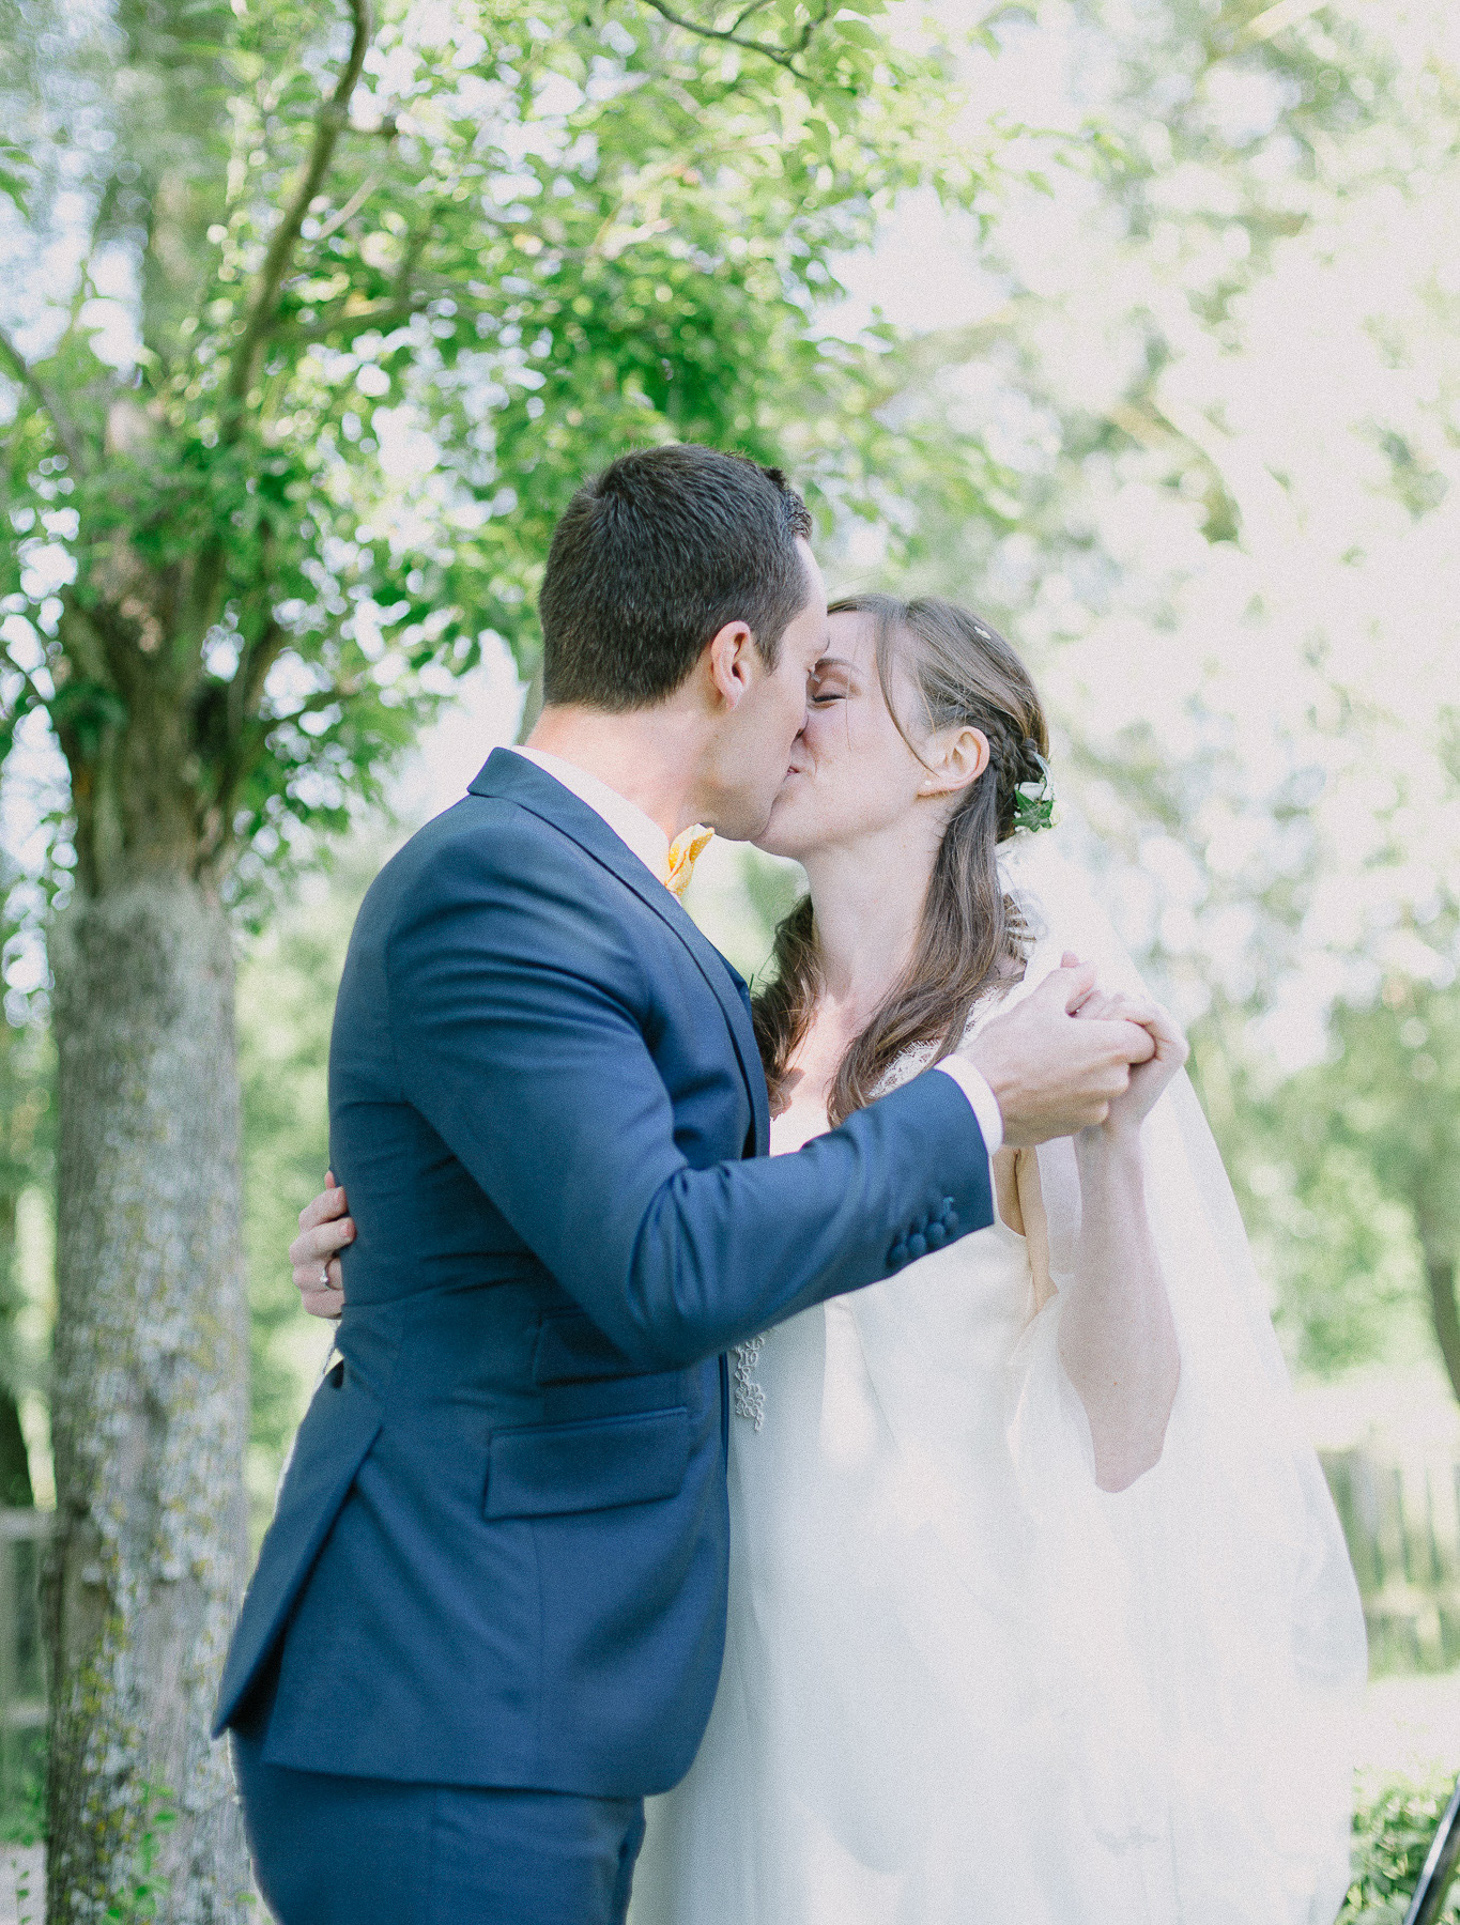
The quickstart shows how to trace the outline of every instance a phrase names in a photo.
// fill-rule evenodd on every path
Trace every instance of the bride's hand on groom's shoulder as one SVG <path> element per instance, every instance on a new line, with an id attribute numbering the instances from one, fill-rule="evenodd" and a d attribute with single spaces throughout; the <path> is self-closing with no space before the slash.
<path id="1" fill-rule="evenodd" d="M 1098 988 L 1073 1012 L 1077 1020 L 1122 1021 L 1137 1024 L 1151 1036 L 1155 1051 L 1146 1061 L 1132 1067 L 1127 1089 L 1110 1103 L 1109 1112 L 1099 1128 L 1101 1135 L 1115 1139 L 1135 1133 L 1163 1091 L 1187 1062 L 1190 1049 L 1184 1034 L 1166 1008 L 1148 996 L 1103 992 Z"/>
<path id="2" fill-rule="evenodd" d="M 323 1318 L 338 1318 L 344 1309 L 344 1296 L 339 1252 L 355 1239 L 355 1226 L 348 1213 L 345 1189 L 335 1186 L 332 1171 L 326 1175 L 326 1188 L 299 1213 L 300 1234 L 289 1247 L 295 1285 L 300 1291 L 303 1307 L 309 1314 Z"/>
<path id="3" fill-rule="evenodd" d="M 1067 954 L 1060 968 L 1011 1009 L 984 1024 L 960 1053 L 986 1078 L 1000 1106 L 1007 1145 L 1025 1147 L 1102 1125 L 1132 1086 L 1132 1068 L 1155 1060 L 1159 1047 L 1151 1027 L 1124 1010 L 1103 1013 L 1103 1004 L 1086 1011 L 1099 992 L 1095 967 Z"/>

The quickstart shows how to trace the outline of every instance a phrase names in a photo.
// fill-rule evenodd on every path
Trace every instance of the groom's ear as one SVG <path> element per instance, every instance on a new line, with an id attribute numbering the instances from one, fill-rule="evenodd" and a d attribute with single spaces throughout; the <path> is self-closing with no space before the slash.
<path id="1" fill-rule="evenodd" d="M 733 621 L 722 626 L 706 645 L 700 663 L 715 698 L 727 708 L 734 709 L 749 690 L 755 677 L 757 664 L 763 667 L 753 632 L 745 621 Z"/>
<path id="2" fill-rule="evenodd" d="M 951 794 L 965 788 L 980 777 L 988 767 L 991 753 L 988 739 L 984 732 L 965 723 L 938 732 L 924 748 L 921 757 L 928 771 L 919 785 L 919 793 L 926 795 Z"/>

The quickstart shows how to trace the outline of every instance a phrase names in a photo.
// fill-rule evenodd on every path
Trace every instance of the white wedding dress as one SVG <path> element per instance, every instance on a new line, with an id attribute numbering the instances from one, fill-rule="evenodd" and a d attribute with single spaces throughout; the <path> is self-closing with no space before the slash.
<path id="1" fill-rule="evenodd" d="M 1303 1439 L 1235 1207 L 1196 1101 L 1184 1079 L 1158 1102 L 1144 1132 L 1152 1220 L 1182 1347 L 1182 1377 L 1161 1463 L 1121 1494 L 1096 1488 L 1088 1423 L 1057 1357 L 1058 1293 L 1039 1312 L 1025 1240 L 1000 1223 L 926 1257 L 885 1282 L 796 1316 L 741 1352 L 729 1464 L 732 1548 L 727 1656 L 709 1728 L 689 1777 L 650 1806 L 630 1925 L 1331 1925 L 1345 1890 L 1351 1774 L 1346 1723 L 1364 1671 L 1363 1619 L 1342 1539 L 1314 1454 Z M 1026 993 L 1069 946 L 1099 961 L 1107 985 L 1131 972 L 1078 880 L 1043 849 L 1013 876 L 1040 939 L 1024 981 Z M 1055 1285 L 1069 1273 L 1079 1202 L 1069 1145 L 1039 1152 Z"/>

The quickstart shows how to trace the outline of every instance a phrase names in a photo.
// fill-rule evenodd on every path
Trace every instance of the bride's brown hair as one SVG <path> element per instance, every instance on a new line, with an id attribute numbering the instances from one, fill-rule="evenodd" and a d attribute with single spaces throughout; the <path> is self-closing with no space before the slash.
<path id="1" fill-rule="evenodd" d="M 939 1058 L 958 1044 L 976 999 L 1027 955 L 1028 933 L 1017 908 L 998 883 L 996 849 L 1017 827 L 1021 785 L 1042 783 L 1049 738 L 1042 705 L 1023 663 L 1001 635 L 976 615 L 946 600 L 927 597 L 910 601 L 870 594 L 840 600 L 828 612 L 866 614 L 874 621 L 877 676 L 894 723 L 915 755 L 919 752 L 895 706 L 892 691 L 894 661 L 910 672 L 928 732 L 967 723 L 989 739 L 990 765 L 961 797 L 943 835 L 926 897 L 914 953 L 907 969 L 841 1060 L 829 1097 L 828 1118 L 834 1126 L 868 1102 L 897 1056 L 912 1044 L 932 1043 Z M 783 1099 L 788 1066 L 809 1025 L 822 981 L 810 897 L 803 897 L 775 931 L 772 980 L 754 998 L 754 1022 L 774 1108 Z"/>

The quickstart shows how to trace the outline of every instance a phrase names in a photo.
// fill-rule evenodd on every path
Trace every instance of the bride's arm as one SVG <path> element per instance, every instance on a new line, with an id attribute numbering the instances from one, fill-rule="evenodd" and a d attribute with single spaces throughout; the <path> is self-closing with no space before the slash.
<path id="1" fill-rule="evenodd" d="M 1138 1136 L 1107 1137 L 1102 1129 L 1076 1140 L 1081 1190 L 1081 1220 L 1073 1278 L 1062 1313 L 1059 1349 L 1064 1368 L 1086 1407 L 1094 1447 L 1097 1483 L 1107 1491 L 1123 1490 L 1159 1460 L 1179 1377 L 1179 1355 L 1165 1284 L 1145 1211 L 1143 1157 Z"/>
<path id="2" fill-rule="evenodd" d="M 1104 1125 L 1078 1133 L 1074 1140 L 1081 1190 L 1081 1209 L 1073 1275 L 1061 1315 L 1059 1347 L 1062 1365 L 1085 1405 L 1093 1440 L 1097 1483 L 1106 1491 L 1122 1491 L 1159 1460 L 1180 1374 L 1179 1350 L 1165 1284 L 1146 1209 L 1140 1124 L 1156 1099 L 1187 1058 L 1186 1043 L 1166 1013 L 1154 1005 L 1140 1005 L 1140 1016 L 1157 1042 L 1157 1055 L 1133 1073 L 1128 1094 L 1114 1102 Z M 1126 1001 L 1121 1013 L 1134 1016 L 1137 1007 Z"/>

